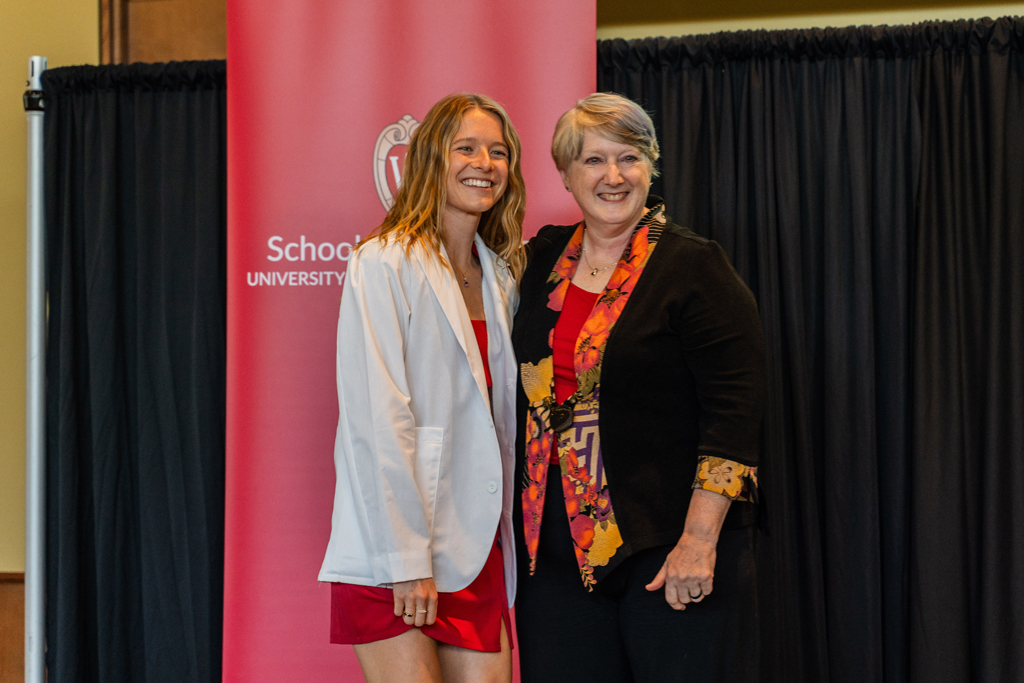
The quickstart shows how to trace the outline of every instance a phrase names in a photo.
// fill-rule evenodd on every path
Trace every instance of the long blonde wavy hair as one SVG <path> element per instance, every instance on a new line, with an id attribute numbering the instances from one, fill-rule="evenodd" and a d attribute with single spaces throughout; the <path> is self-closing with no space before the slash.
<path id="1" fill-rule="evenodd" d="M 478 232 L 486 245 L 503 260 L 517 281 L 525 268 L 525 257 L 522 245 L 522 223 L 525 212 L 526 194 L 521 169 L 521 143 L 508 115 L 498 103 L 484 95 L 464 93 L 449 95 L 435 104 L 412 135 L 402 175 L 402 181 L 393 205 L 380 226 L 364 240 L 379 239 L 386 243 L 393 238 L 408 249 L 419 242 L 429 245 L 444 265 L 451 267 L 440 254 L 444 239 L 442 216 L 447 199 L 446 182 L 449 169 L 449 151 L 467 112 L 475 108 L 494 114 L 501 122 L 504 140 L 509 150 L 509 166 L 507 186 L 499 201 L 481 216 Z"/>

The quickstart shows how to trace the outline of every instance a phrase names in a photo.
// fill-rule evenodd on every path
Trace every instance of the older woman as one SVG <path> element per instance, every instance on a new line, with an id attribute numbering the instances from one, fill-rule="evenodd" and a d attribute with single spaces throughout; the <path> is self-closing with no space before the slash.
<path id="1" fill-rule="evenodd" d="M 580 102 L 557 123 L 551 152 L 563 180 L 582 211 L 584 221 L 570 226 L 545 226 L 530 243 L 531 260 L 522 281 L 512 339 L 521 370 L 519 404 L 517 527 L 519 566 L 517 627 L 523 683 L 575 679 L 589 681 L 756 681 L 756 602 L 753 542 L 757 492 L 756 466 L 763 393 L 763 339 L 754 299 L 717 244 L 671 222 L 661 199 L 647 194 L 659 154 L 652 121 L 636 103 L 614 94 L 593 94 Z"/>
<path id="2" fill-rule="evenodd" d="M 515 591 L 512 525 L 515 363 L 509 337 L 518 274 L 522 271 L 521 224 L 525 203 L 518 136 L 502 107 L 482 95 L 458 94 L 437 102 L 412 136 L 402 183 L 394 204 L 376 234 L 364 241 L 350 259 L 339 316 L 337 373 L 340 415 L 335 450 L 337 480 L 331 535 L 319 579 L 331 583 L 331 642 L 353 644 L 367 682 L 511 682 L 512 672 L 507 612 Z"/>

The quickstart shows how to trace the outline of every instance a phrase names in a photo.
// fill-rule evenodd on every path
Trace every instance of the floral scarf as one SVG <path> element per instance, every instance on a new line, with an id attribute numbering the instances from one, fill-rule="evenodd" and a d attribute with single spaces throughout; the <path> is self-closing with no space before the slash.
<path id="1" fill-rule="evenodd" d="M 581 256 L 584 224 L 579 224 L 547 280 L 549 290 L 547 308 L 552 312 L 543 319 L 551 324 L 546 357 L 521 364 L 522 381 L 529 405 L 526 423 L 526 470 L 522 497 L 526 545 L 530 560 L 530 573 L 535 572 L 551 449 L 557 446 L 565 503 L 581 578 L 589 590 L 624 558 L 624 553 L 616 554 L 622 543 L 609 492 L 602 458 L 598 426 L 601 367 L 607 340 L 637 283 L 666 225 L 664 205 L 659 202 L 649 208 L 637 226 L 619 262 L 581 330 L 575 347 L 574 364 L 578 382 L 577 392 L 564 405 L 572 405 L 573 420 L 571 426 L 557 434 L 552 430 L 552 408 L 555 404 L 552 340 L 556 323 Z"/>

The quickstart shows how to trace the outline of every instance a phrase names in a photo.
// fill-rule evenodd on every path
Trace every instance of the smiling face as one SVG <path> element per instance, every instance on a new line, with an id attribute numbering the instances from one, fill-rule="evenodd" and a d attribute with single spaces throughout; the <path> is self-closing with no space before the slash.
<path id="1" fill-rule="evenodd" d="M 509 167 L 509 149 L 505 142 L 500 119 L 492 113 L 474 108 L 464 114 L 461 126 L 449 150 L 449 169 L 446 183 L 447 199 L 445 209 L 446 224 L 454 221 L 460 223 L 468 219 L 478 221 L 481 214 L 492 208 L 501 198 L 507 186 Z"/>
<path id="2" fill-rule="evenodd" d="M 584 131 L 582 150 L 578 158 L 571 162 L 567 170 L 560 171 L 563 181 L 570 190 L 583 213 L 588 229 L 615 234 L 635 226 L 643 215 L 650 186 L 651 167 L 645 156 L 634 146 L 612 141 L 588 129 Z"/>

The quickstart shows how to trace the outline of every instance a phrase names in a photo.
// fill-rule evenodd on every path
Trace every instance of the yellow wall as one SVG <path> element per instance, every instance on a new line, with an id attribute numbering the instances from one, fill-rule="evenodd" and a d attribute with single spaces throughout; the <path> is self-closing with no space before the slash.
<path id="1" fill-rule="evenodd" d="M 26 121 L 21 96 L 25 89 L 28 58 L 33 55 L 47 56 L 49 67 L 98 63 L 99 47 L 98 0 L 3 0 L 0 6 L 0 143 L 0 572 L 24 572 L 25 335 L 26 177 Z"/>
<path id="2" fill-rule="evenodd" d="M 728 17 L 650 24 L 626 23 L 619 25 L 599 25 L 597 29 L 597 39 L 625 38 L 630 39 L 665 36 L 669 37 L 715 33 L 724 31 L 804 29 L 809 28 L 840 27 L 855 25 L 899 25 L 933 21 L 947 21 L 988 17 L 993 18 L 1024 15 L 1024 3 L 962 6 L 958 7 L 942 6 L 856 12 L 780 15 L 773 11 L 773 3 L 769 2 L 762 7 L 766 16 L 740 17 Z"/>
<path id="3" fill-rule="evenodd" d="M 987 5 L 993 0 L 717 0 L 713 2 L 683 2 L 676 0 L 596 0 L 598 27 L 633 24 L 665 24 L 726 19 L 748 19 L 753 17 L 802 16 L 825 14 L 866 14 L 899 10 L 962 10 L 967 6 Z M 957 18 L 985 16 L 968 9 L 969 15 L 960 14 Z"/>

